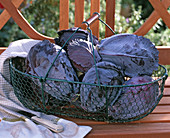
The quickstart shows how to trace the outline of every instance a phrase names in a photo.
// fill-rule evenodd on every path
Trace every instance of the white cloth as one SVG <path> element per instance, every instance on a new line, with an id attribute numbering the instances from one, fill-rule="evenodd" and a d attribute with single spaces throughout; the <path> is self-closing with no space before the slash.
<path id="1" fill-rule="evenodd" d="M 25 116 L 17 112 L 20 111 L 25 111 L 33 114 L 39 117 L 44 118 L 49 120 L 54 119 L 58 119 L 56 116 L 50 115 L 46 115 L 46 114 L 30 110 L 24 107 L 17 98 L 14 93 L 14 92 L 13 88 L 9 82 L 10 78 L 9 67 L 9 59 L 13 57 L 26 57 L 29 51 L 32 46 L 39 42 L 39 40 L 26 39 L 22 39 L 11 43 L 7 49 L 0 55 L 0 119 L 4 118 L 15 119 Z M 1 120 L 0 125 L 0 137 L 13 138 L 24 138 L 22 137 L 29 138 L 61 138 L 82 138 L 90 132 L 92 128 L 88 126 L 79 126 L 73 122 L 68 120 L 63 119 L 59 119 L 57 124 L 59 124 L 63 126 L 64 127 L 64 131 L 60 133 L 54 133 L 46 128 L 40 125 L 36 125 L 34 122 L 29 119 L 26 119 L 26 121 L 20 121 L 12 122 Z"/>

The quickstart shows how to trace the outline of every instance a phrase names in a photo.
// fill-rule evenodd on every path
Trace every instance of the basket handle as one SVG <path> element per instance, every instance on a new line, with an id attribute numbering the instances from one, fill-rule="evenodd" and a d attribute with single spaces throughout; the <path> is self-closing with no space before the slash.
<path id="1" fill-rule="evenodd" d="M 80 27 L 83 29 L 85 29 L 95 22 L 95 21 L 99 19 L 100 15 L 99 13 L 95 12 L 94 12 L 91 17 L 90 17 L 85 21 L 83 21 Z"/>

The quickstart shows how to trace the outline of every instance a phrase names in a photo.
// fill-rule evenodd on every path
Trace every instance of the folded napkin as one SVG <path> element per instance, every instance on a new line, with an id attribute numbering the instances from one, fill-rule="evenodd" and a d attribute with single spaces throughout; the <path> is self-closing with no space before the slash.
<path id="1" fill-rule="evenodd" d="M 22 137 L 29 138 L 50 138 L 82 138 L 88 134 L 91 130 L 92 128 L 88 126 L 79 126 L 75 123 L 71 121 L 56 117 L 57 116 L 51 115 L 47 115 L 43 113 L 30 110 L 30 109 L 25 108 L 15 95 L 14 92 L 13 88 L 10 83 L 9 62 L 10 58 L 15 57 L 26 57 L 28 53 L 32 46 L 41 41 L 39 40 L 27 39 L 23 39 L 11 43 L 7 49 L 0 55 L 0 120 L 1 118 L 0 127 L 0 137 L 13 138 L 24 138 Z M 43 118 L 49 120 L 55 120 L 56 118 L 58 125 L 62 125 L 64 127 L 64 131 L 63 131 L 59 133 L 55 133 L 51 131 L 47 128 L 41 125 L 36 124 L 26 116 L 24 120 L 20 119 L 24 116 L 21 111 L 30 113 L 38 117 Z M 12 122 L 10 122 L 14 120 L 16 121 Z M 11 121 L 6 121 L 6 120 L 10 120 Z"/>

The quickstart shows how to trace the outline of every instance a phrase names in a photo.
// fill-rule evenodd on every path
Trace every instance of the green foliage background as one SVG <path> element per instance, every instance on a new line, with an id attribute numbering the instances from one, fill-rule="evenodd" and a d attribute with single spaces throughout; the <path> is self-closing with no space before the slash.
<path id="1" fill-rule="evenodd" d="M 24 16 L 33 27 L 39 32 L 45 35 L 53 37 L 58 37 L 57 33 L 59 26 L 59 0 L 25 0 L 21 7 L 21 11 Z M 149 4 L 148 0 L 138 1 L 140 0 L 116 0 L 116 4 L 115 25 L 115 31 L 118 33 L 132 33 L 140 27 L 151 13 L 153 9 L 151 5 Z M 24 32 L 18 27 L 12 19 L 10 19 L 6 25 L 1 29 L 0 34 L 0 46 L 8 46 L 10 42 L 21 39 L 26 38 L 28 38 Z M 166 46 L 170 45 L 170 29 L 167 28 L 161 19 L 157 22 L 157 23 L 148 33 L 148 34 L 144 36 L 148 38 L 156 45 L 160 46 L 164 45 Z M 69 27 L 73 27 L 74 25 L 74 8 L 75 10 L 74 0 L 70 0 L 70 10 L 69 15 L 70 19 Z M 85 0 L 85 10 L 84 15 L 85 13 L 85 19 L 89 18 L 90 14 L 90 0 Z M 105 7 L 106 5 L 105 0 L 102 0 L 100 4 L 101 12 L 101 19 L 105 20 Z M 100 24 L 100 39 L 104 38 L 104 34 L 105 26 L 102 24 Z M 1 8 L 0 12 L 2 12 Z"/>

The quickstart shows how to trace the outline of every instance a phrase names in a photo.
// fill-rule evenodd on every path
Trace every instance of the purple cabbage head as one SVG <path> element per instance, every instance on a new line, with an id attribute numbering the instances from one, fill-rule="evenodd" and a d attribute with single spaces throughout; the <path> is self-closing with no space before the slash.
<path id="1" fill-rule="evenodd" d="M 85 111 L 91 112 L 95 112 L 103 110 L 106 108 L 106 104 L 109 103 L 117 98 L 117 96 L 119 89 L 118 87 L 101 87 L 99 86 L 82 84 L 80 88 L 80 92 L 81 106 Z M 121 72 L 121 68 L 112 63 L 106 62 L 100 62 L 96 64 L 97 68 L 97 72 L 95 66 L 94 66 L 88 70 L 88 71 L 85 75 L 82 82 L 87 83 L 96 84 L 100 83 L 102 85 L 112 86 L 115 85 L 122 85 L 124 81 L 124 77 L 123 77 Z M 97 78 L 97 73 L 98 71 L 98 76 Z M 98 81 L 99 79 L 99 83 Z"/>
<path id="2" fill-rule="evenodd" d="M 58 57 L 55 61 L 52 67 L 51 66 L 53 62 L 61 48 L 61 47 L 55 44 L 51 43 L 47 40 L 43 40 L 35 45 L 31 48 L 26 59 L 27 70 L 25 71 L 29 74 L 40 77 L 45 77 L 46 73 L 49 71 L 47 79 L 45 82 L 44 91 L 57 99 L 61 100 L 63 99 L 68 100 L 70 97 L 75 95 L 78 91 L 78 85 L 74 84 L 73 85 L 66 82 L 60 82 L 49 79 L 56 79 L 72 81 L 79 81 L 75 71 L 74 70 L 69 60 L 65 51 L 66 50 L 62 50 Z M 37 79 L 37 82 L 39 82 L 39 79 Z"/>
<path id="3" fill-rule="evenodd" d="M 92 43 L 88 41 L 80 39 L 78 40 L 74 40 L 68 45 L 67 50 L 68 56 L 73 65 L 77 71 L 79 71 L 83 73 L 87 72 L 93 65 L 101 60 L 101 58 L 98 53 L 96 49 L 94 48 L 96 47 L 92 47 Z M 94 49 L 94 53 L 93 55 L 93 51 Z"/>
<path id="4" fill-rule="evenodd" d="M 66 30 L 62 30 L 58 32 L 59 37 L 58 39 L 54 39 L 56 40 L 56 44 L 61 45 L 59 46 L 63 46 L 63 45 L 68 39 L 77 29 L 77 27 L 74 27 Z M 68 43 L 73 41 L 72 40 L 80 39 L 85 40 L 91 42 L 91 39 L 90 34 L 87 30 L 79 29 L 72 37 L 68 42 L 66 46 L 70 44 Z M 96 36 L 93 35 L 92 38 L 93 36 L 93 44 L 95 45 L 99 44 L 99 42 Z"/>
<path id="5" fill-rule="evenodd" d="M 121 66 L 125 75 L 131 77 L 146 75 L 151 76 L 153 71 L 158 69 L 158 56 L 159 52 L 158 51 L 155 47 L 153 43 L 148 39 L 141 36 L 139 36 L 132 34 L 117 34 L 119 35 L 114 35 L 104 40 L 99 47 L 99 53 L 101 56 L 103 61 L 106 61 L 111 62 L 119 66 Z"/>
<path id="6" fill-rule="evenodd" d="M 149 76 L 136 76 L 138 77 L 134 77 L 125 82 L 124 85 L 126 85 L 129 87 L 124 87 L 119 91 L 120 95 L 120 96 L 116 102 L 112 102 L 112 103 L 109 108 L 109 115 L 113 117 L 115 119 L 130 119 L 138 117 L 141 115 L 145 114 L 151 110 L 155 105 L 156 104 L 159 93 L 159 86 L 158 82 L 153 83 L 149 83 L 153 81 L 153 79 Z M 135 85 L 139 85 L 142 84 L 144 85 L 138 86 Z M 133 86 L 134 84 L 135 86 Z M 146 84 L 147 83 L 149 84 Z"/>

